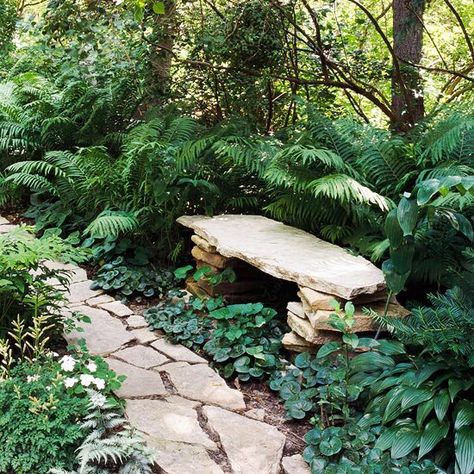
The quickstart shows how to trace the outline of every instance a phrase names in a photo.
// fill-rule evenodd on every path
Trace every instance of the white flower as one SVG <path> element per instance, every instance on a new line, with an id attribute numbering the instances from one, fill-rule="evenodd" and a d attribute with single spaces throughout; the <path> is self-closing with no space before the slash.
<path id="1" fill-rule="evenodd" d="M 76 362 L 74 358 L 66 355 L 61 360 L 61 368 L 66 372 L 72 372 L 74 369 Z"/>
<path id="2" fill-rule="evenodd" d="M 88 374 L 81 374 L 80 377 L 81 384 L 85 387 L 92 385 L 90 384 L 94 382 L 94 378 L 92 375 Z"/>
<path id="3" fill-rule="evenodd" d="M 72 388 L 78 381 L 78 379 L 73 377 L 74 378 L 69 377 L 64 380 L 64 384 L 66 388 Z"/>
<path id="4" fill-rule="evenodd" d="M 97 370 L 97 365 L 92 361 L 91 360 L 87 366 L 86 366 L 89 371 L 93 373 Z"/>
<path id="5" fill-rule="evenodd" d="M 39 380 L 40 376 L 37 374 L 32 376 L 27 376 L 27 383 L 29 383 L 34 382 Z"/>
<path id="6" fill-rule="evenodd" d="M 97 408 L 100 408 L 104 406 L 107 400 L 105 396 L 101 394 L 94 392 L 93 391 L 90 395 L 90 400 L 92 405 Z"/>
<path id="7" fill-rule="evenodd" d="M 105 388 L 105 380 L 98 378 L 94 378 L 94 380 L 93 382 L 98 390 L 101 390 Z"/>

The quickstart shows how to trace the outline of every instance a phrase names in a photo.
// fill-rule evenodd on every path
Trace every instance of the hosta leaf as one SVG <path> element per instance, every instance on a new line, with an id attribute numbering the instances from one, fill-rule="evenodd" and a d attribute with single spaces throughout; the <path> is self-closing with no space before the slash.
<path id="1" fill-rule="evenodd" d="M 391 448 L 393 443 L 395 439 L 396 434 L 399 428 L 395 427 L 391 428 L 389 428 L 384 430 L 378 439 L 375 444 L 375 448 L 379 449 L 383 451 L 384 451 Z"/>
<path id="2" fill-rule="evenodd" d="M 411 235 L 416 225 L 419 208 L 416 199 L 407 199 L 406 197 L 402 197 L 398 206 L 397 211 L 397 218 L 399 222 L 400 226 L 403 231 L 404 236 Z"/>
<path id="3" fill-rule="evenodd" d="M 397 209 L 392 209 L 388 214 L 385 221 L 385 233 L 390 242 L 391 246 L 398 247 L 402 243 L 403 239 L 403 231 L 399 223 L 397 216 Z"/>
<path id="4" fill-rule="evenodd" d="M 449 423 L 440 423 L 435 419 L 431 419 L 427 424 L 421 436 L 420 441 L 420 446 L 419 450 L 418 459 L 420 459 L 427 454 L 431 452 L 436 445 L 447 436 L 449 429 Z"/>
<path id="5" fill-rule="evenodd" d="M 474 431 L 468 426 L 464 426 L 457 431 L 456 430 L 454 446 L 455 444 L 455 452 L 457 472 L 460 474 L 471 474 L 474 469 Z"/>
<path id="6" fill-rule="evenodd" d="M 470 401 L 466 400 L 462 400 L 456 405 L 455 414 L 456 412 L 455 419 L 455 430 L 458 430 L 462 427 L 472 425 L 474 422 L 474 403 Z"/>
<path id="7" fill-rule="evenodd" d="M 428 203 L 433 196 L 438 192 L 441 187 L 441 182 L 437 179 L 430 179 L 422 182 L 417 194 L 417 201 L 418 205 L 422 206 Z"/>
<path id="8" fill-rule="evenodd" d="M 443 389 L 433 398 L 434 402 L 434 407 L 436 415 L 440 423 L 444 420 L 450 404 L 450 397 L 448 391 L 445 389 Z"/>
<path id="9" fill-rule="evenodd" d="M 459 392 L 464 388 L 463 382 L 462 381 L 458 379 L 454 379 L 450 378 L 448 381 L 448 387 L 449 395 L 451 399 L 453 402 Z"/>
<path id="10" fill-rule="evenodd" d="M 389 356 L 386 356 L 378 352 L 367 352 L 356 356 L 352 359 L 351 364 L 351 368 L 355 371 L 372 371 L 375 369 L 387 369 L 393 367 L 395 364 L 394 360 Z"/>
<path id="11" fill-rule="evenodd" d="M 399 416 L 402 412 L 401 404 L 401 400 L 403 396 L 403 391 L 400 391 L 394 395 L 390 398 L 385 410 L 383 418 L 383 422 L 386 423 L 393 420 Z"/>
<path id="12" fill-rule="evenodd" d="M 416 418 L 416 422 L 418 427 L 421 428 L 426 418 L 432 410 L 434 406 L 434 402 L 432 398 L 418 405 L 417 410 Z"/>
<path id="13" fill-rule="evenodd" d="M 420 438 L 420 433 L 416 430 L 411 427 L 401 427 L 397 432 L 393 441 L 391 449 L 391 457 L 395 459 L 399 459 L 405 457 L 415 449 L 418 445 Z"/>
<path id="14" fill-rule="evenodd" d="M 401 406 L 403 410 L 407 410 L 407 409 L 417 405 L 430 399 L 433 395 L 432 391 L 428 389 L 416 388 L 408 388 L 404 390 L 403 399 L 402 397 Z"/>
<path id="15" fill-rule="evenodd" d="M 386 340 L 380 340 L 376 350 L 385 355 L 400 355 L 406 353 L 405 347 L 402 343 L 398 341 Z"/>

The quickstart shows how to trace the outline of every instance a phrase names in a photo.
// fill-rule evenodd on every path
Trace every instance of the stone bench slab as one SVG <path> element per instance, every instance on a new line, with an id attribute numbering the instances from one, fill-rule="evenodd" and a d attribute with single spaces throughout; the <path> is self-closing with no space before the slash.
<path id="1" fill-rule="evenodd" d="M 385 288 L 383 272 L 363 257 L 350 254 L 347 250 L 322 240 L 306 232 L 262 216 L 247 215 L 221 215 L 216 217 L 196 216 L 182 216 L 176 221 L 189 228 L 216 248 L 218 253 L 224 257 L 240 259 L 277 278 L 295 282 L 299 285 L 346 299 L 352 299 L 359 295 L 378 293 Z"/>

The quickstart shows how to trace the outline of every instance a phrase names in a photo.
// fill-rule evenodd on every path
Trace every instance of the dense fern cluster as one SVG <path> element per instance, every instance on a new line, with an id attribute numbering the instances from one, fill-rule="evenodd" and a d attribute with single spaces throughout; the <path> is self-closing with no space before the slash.
<path id="1" fill-rule="evenodd" d="M 385 216 L 404 191 L 410 190 L 419 181 L 453 174 L 465 176 L 474 174 L 474 120 L 468 112 L 448 111 L 439 119 L 424 123 L 408 136 L 392 136 L 388 132 L 347 120 L 331 121 L 310 108 L 300 126 L 273 136 L 254 135 L 240 122 L 227 123 L 207 131 L 194 119 L 167 113 L 152 113 L 139 122 L 130 121 L 134 105 L 125 99 L 131 85 L 117 84 L 112 88 L 95 89 L 78 80 L 69 82 L 63 90 L 36 75 L 22 77 L 9 100 L 0 106 L 4 120 L 0 122 L 0 152 L 9 157 L 2 162 L 10 165 L 0 180 L 0 189 L 11 189 L 11 185 L 26 187 L 38 195 L 49 224 L 81 229 L 96 238 L 133 234 L 160 245 L 164 256 L 176 256 L 181 248 L 174 220 L 181 214 L 229 212 L 266 213 L 275 218 L 316 233 L 325 239 L 351 246 L 374 260 L 381 259 L 388 246 L 382 229 Z M 425 251 L 413 277 L 421 281 L 434 283 L 446 268 L 457 264 L 457 258 L 465 244 L 457 241 L 452 229 L 441 221 L 429 224 L 417 234 L 417 242 Z M 438 204 L 462 211 L 469 219 L 473 214 L 473 195 L 441 198 Z"/>

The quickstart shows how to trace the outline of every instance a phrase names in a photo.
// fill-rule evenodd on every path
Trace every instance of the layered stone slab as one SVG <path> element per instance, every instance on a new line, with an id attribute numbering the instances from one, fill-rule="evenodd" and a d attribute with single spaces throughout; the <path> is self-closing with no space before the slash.
<path id="1" fill-rule="evenodd" d="M 88 280 L 75 283 L 69 286 L 69 293 L 68 297 L 69 303 L 74 304 L 82 303 L 90 299 L 94 298 L 103 294 L 103 290 L 92 290 L 90 287 L 92 282 Z"/>
<path id="2" fill-rule="evenodd" d="M 119 317 L 124 317 L 129 316 L 133 314 L 132 310 L 122 303 L 118 301 L 112 301 L 114 302 L 102 303 L 104 304 L 99 304 L 99 307 Z"/>
<path id="3" fill-rule="evenodd" d="M 181 224 L 192 229 L 199 236 L 215 247 L 221 257 L 240 259 L 277 278 L 295 282 L 301 286 L 338 296 L 344 299 L 351 299 L 362 294 L 374 294 L 386 288 L 382 272 L 371 263 L 362 257 L 352 255 L 343 248 L 324 241 L 304 231 L 261 216 L 221 215 L 216 217 L 196 216 L 182 216 L 177 221 Z M 205 262 L 211 259 L 200 248 L 196 247 L 193 256 Z M 214 260 L 209 263 L 219 268 L 223 266 Z"/>
<path id="4" fill-rule="evenodd" d="M 205 406 L 202 411 L 207 419 L 208 425 L 218 436 L 227 455 L 233 471 L 240 474 L 280 474 L 280 463 L 286 439 L 284 435 L 275 428 L 265 423 L 251 419 L 217 407 Z"/>
<path id="5" fill-rule="evenodd" d="M 118 320 L 103 310 L 86 306 L 79 306 L 74 308 L 74 311 L 90 317 L 91 323 L 80 323 L 83 332 L 74 331 L 64 336 L 69 343 L 76 344 L 79 340 L 84 339 L 91 354 L 96 355 L 107 355 L 118 350 L 124 345 L 131 342 L 135 339 L 134 335 L 126 330 L 125 326 Z"/>

